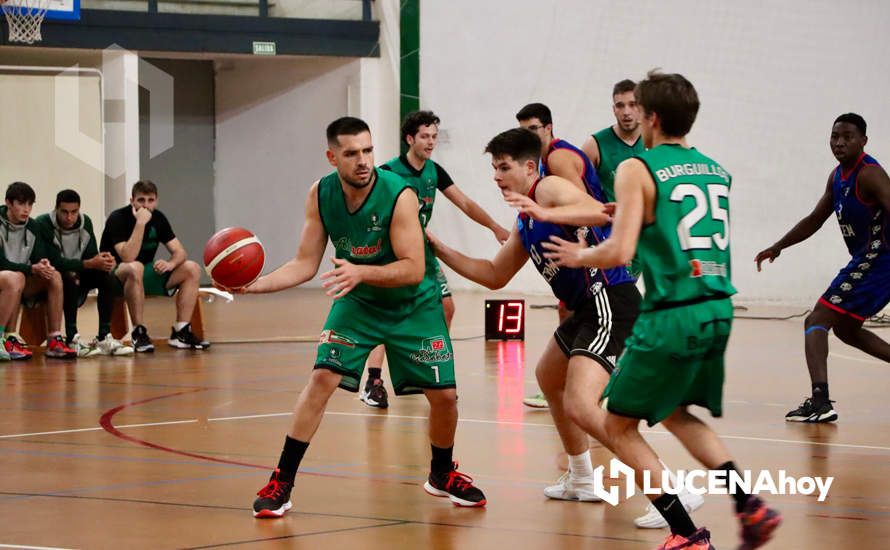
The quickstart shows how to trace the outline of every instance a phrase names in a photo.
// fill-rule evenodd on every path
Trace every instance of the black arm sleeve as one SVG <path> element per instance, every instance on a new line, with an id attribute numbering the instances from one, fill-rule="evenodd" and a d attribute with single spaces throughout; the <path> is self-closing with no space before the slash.
<path id="1" fill-rule="evenodd" d="M 443 191 L 447 188 L 454 184 L 453 180 L 444 168 L 437 163 L 434 162 L 437 174 L 437 190 Z"/>

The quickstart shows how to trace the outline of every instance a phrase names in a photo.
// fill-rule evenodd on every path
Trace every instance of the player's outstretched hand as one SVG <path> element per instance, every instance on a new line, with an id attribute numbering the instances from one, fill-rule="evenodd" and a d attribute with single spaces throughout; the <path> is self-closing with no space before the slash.
<path id="1" fill-rule="evenodd" d="M 757 271 L 760 272 L 761 270 L 761 263 L 767 259 L 771 264 L 780 254 L 780 249 L 774 247 L 770 247 L 762 251 L 757 254 L 754 260 L 757 266 Z"/>
<path id="2" fill-rule="evenodd" d="M 335 258 L 331 258 L 332 263 L 336 266 L 334 269 L 321 275 L 321 279 L 324 280 L 322 286 L 327 290 L 326 295 L 337 299 L 346 295 L 362 281 L 362 278 L 360 266 L 351 263 L 346 260 Z"/>
<path id="3" fill-rule="evenodd" d="M 589 248 L 584 243 L 568 241 L 554 235 L 550 235 L 550 242 L 545 241 L 540 244 L 548 251 L 543 254 L 544 257 L 553 261 L 556 265 L 565 267 L 576 268 L 584 266 L 582 253 Z"/>
<path id="4" fill-rule="evenodd" d="M 430 244 L 432 250 L 435 255 L 440 256 L 442 252 L 446 247 L 438 238 L 438 237 L 427 228 L 426 227 L 425 232 L 426 236 Z"/>
<path id="5" fill-rule="evenodd" d="M 251 283 L 251 285 L 235 289 L 226 287 L 220 284 L 215 281 L 212 281 L 214 288 L 221 291 L 226 292 L 233 294 L 245 294 L 250 293 L 249 287 L 256 283 Z"/>
<path id="6" fill-rule="evenodd" d="M 509 230 L 506 229 L 499 225 L 495 225 L 497 226 L 492 230 L 497 241 L 502 245 L 508 240 L 510 234 Z"/>
<path id="7" fill-rule="evenodd" d="M 546 221 L 546 209 L 542 207 L 526 195 L 512 191 L 505 191 L 504 196 L 508 205 L 514 208 L 536 220 L 541 221 Z"/>

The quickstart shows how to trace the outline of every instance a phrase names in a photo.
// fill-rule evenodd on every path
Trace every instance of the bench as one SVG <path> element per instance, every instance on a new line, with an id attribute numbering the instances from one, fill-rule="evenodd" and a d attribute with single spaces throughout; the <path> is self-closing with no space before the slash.
<path id="1" fill-rule="evenodd" d="M 29 306 L 23 305 L 19 333 L 24 340 L 30 344 L 37 345 L 45 341 L 48 332 L 46 324 L 46 301 L 41 301 Z M 121 297 L 116 297 L 112 311 L 111 330 L 112 336 L 116 339 L 121 340 L 131 332 L 130 322 L 125 300 Z M 204 339 L 202 298 L 210 293 L 200 288 L 197 301 L 190 320 L 193 333 L 200 339 Z M 147 299 L 167 297 L 146 296 Z"/>

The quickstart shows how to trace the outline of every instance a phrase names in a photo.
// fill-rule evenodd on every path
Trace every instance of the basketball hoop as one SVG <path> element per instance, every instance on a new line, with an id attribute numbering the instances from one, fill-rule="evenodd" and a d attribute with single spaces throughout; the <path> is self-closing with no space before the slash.
<path id="1" fill-rule="evenodd" d="M 41 41 L 41 25 L 50 4 L 50 0 L 0 0 L 0 6 L 7 20 L 9 32 L 7 41 L 31 44 Z"/>

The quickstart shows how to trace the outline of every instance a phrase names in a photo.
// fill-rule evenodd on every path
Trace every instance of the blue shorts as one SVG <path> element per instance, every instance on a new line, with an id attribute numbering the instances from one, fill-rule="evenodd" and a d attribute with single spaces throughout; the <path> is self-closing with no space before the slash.
<path id="1" fill-rule="evenodd" d="M 881 311 L 890 301 L 890 251 L 881 250 L 854 256 L 846 266 L 842 268 L 829 287 L 819 300 L 822 305 L 860 321 L 863 321 Z"/>

